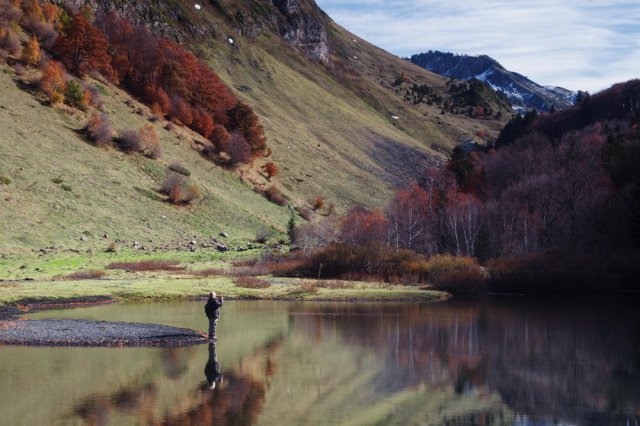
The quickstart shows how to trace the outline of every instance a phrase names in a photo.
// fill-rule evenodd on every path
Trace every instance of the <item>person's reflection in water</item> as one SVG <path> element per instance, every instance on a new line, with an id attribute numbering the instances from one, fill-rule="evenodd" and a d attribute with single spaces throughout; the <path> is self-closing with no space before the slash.
<path id="1" fill-rule="evenodd" d="M 206 364 L 204 372 L 210 389 L 213 390 L 216 388 L 217 383 L 223 383 L 223 377 L 220 371 L 220 365 L 218 361 L 216 351 L 216 347 L 215 343 L 210 343 L 208 349 L 208 354 L 209 352 L 208 360 Z"/>

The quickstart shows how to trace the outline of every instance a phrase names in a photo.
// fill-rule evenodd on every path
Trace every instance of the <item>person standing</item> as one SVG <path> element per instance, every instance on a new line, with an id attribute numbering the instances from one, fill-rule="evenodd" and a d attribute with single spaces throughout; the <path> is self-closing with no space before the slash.
<path id="1" fill-rule="evenodd" d="M 224 299 L 222 296 L 217 296 L 215 292 L 210 292 L 209 297 L 205 306 L 205 313 L 209 320 L 209 333 L 208 337 L 210 341 L 218 340 L 215 336 L 217 322 L 219 318 L 220 314 L 220 307 L 223 305 Z"/>

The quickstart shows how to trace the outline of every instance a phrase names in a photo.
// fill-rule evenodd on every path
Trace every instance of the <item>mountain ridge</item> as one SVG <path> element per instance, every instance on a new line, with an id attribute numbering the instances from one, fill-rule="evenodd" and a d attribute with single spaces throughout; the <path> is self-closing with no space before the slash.
<path id="1" fill-rule="evenodd" d="M 505 69 L 499 62 L 487 55 L 462 55 L 431 50 L 427 52 L 413 55 L 406 59 L 417 65 L 444 76 L 458 79 L 467 80 L 474 78 L 487 82 L 496 90 L 505 93 L 509 98 L 516 110 L 533 109 L 546 112 L 552 109 L 563 109 L 573 105 L 575 92 L 560 87 L 550 86 L 543 86 L 532 81 L 522 74 Z"/>

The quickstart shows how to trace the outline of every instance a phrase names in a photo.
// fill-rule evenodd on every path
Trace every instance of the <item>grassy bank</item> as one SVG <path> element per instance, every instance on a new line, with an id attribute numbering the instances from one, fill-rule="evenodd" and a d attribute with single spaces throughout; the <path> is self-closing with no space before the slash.
<path id="1" fill-rule="evenodd" d="M 0 307 L 5 308 L 38 303 L 66 304 L 76 301 L 111 300 L 120 301 L 150 301 L 183 300 L 203 298 L 211 289 L 228 298 L 277 300 L 394 301 L 430 301 L 446 299 L 446 293 L 422 289 L 414 286 L 401 286 L 375 282 L 352 282 L 329 280 L 308 280 L 275 278 L 268 275 L 257 277 L 245 270 L 233 266 L 233 261 L 256 255 L 256 252 L 242 253 L 220 253 L 202 250 L 198 252 L 167 252 L 151 254 L 129 251 L 115 253 L 81 254 L 65 252 L 41 256 L 35 254 L 9 257 L 0 260 Z M 244 283 L 239 277 L 251 277 Z M 113 268 L 125 262 L 125 267 Z M 97 278 L 90 278 L 92 274 L 101 276 Z"/>

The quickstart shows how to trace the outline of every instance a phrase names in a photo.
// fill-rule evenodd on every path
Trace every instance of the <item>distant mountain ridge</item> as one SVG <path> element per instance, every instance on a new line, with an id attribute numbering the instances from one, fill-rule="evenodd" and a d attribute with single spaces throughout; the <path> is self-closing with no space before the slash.
<path id="1" fill-rule="evenodd" d="M 554 86 L 543 86 L 530 80 L 521 74 L 507 70 L 496 60 L 486 55 L 475 56 L 463 55 L 437 51 L 427 51 L 429 52 L 412 55 L 408 60 L 412 63 L 443 76 L 463 80 L 478 79 L 487 83 L 495 90 L 504 93 L 510 100 L 515 110 L 528 109 L 535 109 L 541 111 L 549 111 L 552 106 L 556 109 L 564 109 L 574 104 L 577 92 Z"/>

